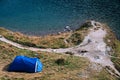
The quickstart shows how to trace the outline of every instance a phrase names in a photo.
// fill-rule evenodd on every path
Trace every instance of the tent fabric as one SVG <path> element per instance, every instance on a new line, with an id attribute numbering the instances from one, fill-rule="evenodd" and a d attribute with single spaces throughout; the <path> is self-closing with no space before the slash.
<path id="1" fill-rule="evenodd" d="M 24 56 L 16 56 L 16 57 L 10 65 L 8 69 L 8 71 L 22 72 L 26 72 L 30 73 L 41 72 L 43 67 L 43 66 L 41 62 L 38 58 L 31 58 Z"/>

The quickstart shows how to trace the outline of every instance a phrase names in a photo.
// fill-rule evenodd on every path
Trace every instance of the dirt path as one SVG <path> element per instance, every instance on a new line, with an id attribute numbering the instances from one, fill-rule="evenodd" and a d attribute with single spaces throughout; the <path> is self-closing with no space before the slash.
<path id="1" fill-rule="evenodd" d="M 72 55 L 84 57 L 88 58 L 91 62 L 100 64 L 101 65 L 103 66 L 101 67 L 110 67 L 110 69 L 114 70 L 114 72 L 110 71 L 112 72 L 108 71 L 112 74 L 113 74 L 118 77 L 120 76 L 120 73 L 116 70 L 118 69 L 115 69 L 113 62 L 111 60 L 109 55 L 108 54 L 109 51 L 107 51 L 107 47 L 108 47 L 104 41 L 104 37 L 105 37 L 107 33 L 105 29 L 103 29 L 102 24 L 98 22 L 92 21 L 91 20 L 91 25 L 94 27 L 91 27 L 90 31 L 87 36 L 86 35 L 83 41 L 80 45 L 73 47 L 62 49 L 63 48 L 57 49 L 43 49 L 31 47 L 27 47 L 17 43 L 11 41 L 6 39 L 7 38 L 2 37 L 1 36 L 0 41 L 2 41 L 12 45 L 18 48 L 31 50 L 32 51 L 44 51 L 48 52 L 63 53 L 70 52 L 74 54 Z"/>

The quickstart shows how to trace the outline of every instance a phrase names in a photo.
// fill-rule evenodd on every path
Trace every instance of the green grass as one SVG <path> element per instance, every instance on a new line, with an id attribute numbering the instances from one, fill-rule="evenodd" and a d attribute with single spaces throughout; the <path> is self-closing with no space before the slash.
<path id="1" fill-rule="evenodd" d="M 70 35 L 72 33 L 67 32 L 69 33 L 62 33 L 59 35 L 60 34 L 56 35 L 49 35 L 41 37 L 32 36 L 31 38 L 31 36 L 23 35 L 23 34 L 18 32 L 14 32 L 7 30 L 3 28 L 0 28 L 0 35 L 2 35 L 6 38 L 12 41 L 22 44 L 26 46 L 32 47 L 45 48 L 55 48 L 53 49 L 60 48 L 66 48 L 70 46 L 74 46 L 80 44 L 83 39 L 84 35 L 85 34 L 87 33 L 86 30 L 82 29 L 84 30 L 77 30 L 73 32 L 73 33 L 67 40 L 69 44 L 69 45 L 64 42 L 64 39 Z"/>
<path id="2" fill-rule="evenodd" d="M 22 33 L 17 32 L 13 32 L 3 28 L 0 28 L 0 35 L 2 35 L 6 38 L 12 41 L 22 44 L 26 46 L 32 47 L 45 48 L 65 48 L 69 46 L 66 44 L 65 45 L 64 38 L 69 35 L 69 33 L 64 33 L 60 35 L 49 35 L 41 37 L 34 36 L 30 37 L 32 36 L 23 35 Z"/>
<path id="3" fill-rule="evenodd" d="M 108 71 L 105 70 L 107 69 L 103 69 L 100 73 L 94 76 L 94 72 L 93 74 L 93 78 L 92 76 L 90 80 L 119 80 L 119 79 L 111 75 L 109 75 Z"/>
<path id="4" fill-rule="evenodd" d="M 51 53 L 43 52 L 39 52 L 37 53 L 32 51 L 19 49 L 5 43 L 1 42 L 0 43 L 0 56 L 1 54 L 0 58 L 1 62 L 5 63 L 4 62 L 8 63 L 5 65 L 10 64 L 10 61 L 11 63 L 13 59 L 18 55 L 23 55 L 31 57 L 36 57 L 40 58 L 40 59 L 42 62 L 44 66 L 43 69 L 42 76 L 41 76 L 30 78 L 30 80 L 37 80 L 37 78 L 39 78 L 38 80 L 59 80 L 64 76 L 65 79 L 68 79 L 71 73 L 71 78 L 74 79 L 74 77 L 79 78 L 74 74 L 77 74 L 77 72 L 82 70 L 86 68 L 89 63 L 89 61 L 87 59 L 83 58 L 77 57 L 66 55 Z M 25 80 L 23 79 L 27 80 L 26 79 L 24 76 L 20 78 L 17 76 L 15 76 L 17 74 L 13 74 L 15 75 L 11 77 L 10 76 L 10 75 L 5 74 L 7 75 L 2 75 L 2 77 L 0 79 L 5 80 Z M 61 65 L 57 64 L 56 61 L 60 59 L 63 59 L 64 61 L 65 62 Z M 25 74 L 24 72 L 23 74 Z M 34 75 L 36 75 L 35 73 Z"/>
<path id="5" fill-rule="evenodd" d="M 7 77 L 1 77 L 0 80 L 26 80 L 23 78 L 10 78 L 6 76 Z"/>
<path id="6" fill-rule="evenodd" d="M 42 62 L 44 66 L 43 69 L 44 70 L 40 73 L 31 74 L 27 73 L 9 73 L 4 71 L 0 71 L 0 80 L 120 80 L 115 77 L 111 75 L 104 69 L 100 72 L 99 73 L 95 71 L 91 70 L 89 73 L 89 78 L 81 77 L 77 75 L 80 73 L 86 71 L 90 63 L 86 58 L 84 58 L 72 56 L 72 54 L 73 53 L 68 52 L 65 54 L 71 54 L 71 55 L 65 55 L 55 53 L 39 52 L 34 52 L 32 51 L 19 49 L 8 44 L 1 42 L 0 43 L 0 68 L 3 64 L 5 66 L 10 64 L 14 58 L 18 55 L 24 55 L 30 57 L 39 57 Z M 52 35 L 41 37 L 32 37 L 26 36 L 20 33 L 18 33 L 12 32 L 3 28 L 0 28 L 0 35 L 2 35 L 6 37 L 8 39 L 13 41 L 27 46 L 43 48 L 63 48 L 70 47 L 63 42 L 63 41 L 65 37 L 69 35 L 69 33 L 67 33 L 59 35 Z M 74 46 L 80 43 L 84 37 L 87 33 L 86 31 L 90 25 L 84 24 L 82 27 L 76 30 L 68 40 L 68 41 L 70 44 L 70 46 Z M 113 55 L 113 56 L 120 57 L 120 41 L 116 40 L 116 38 L 110 31 L 108 36 L 106 36 L 105 40 L 108 44 L 110 47 L 111 45 L 115 52 Z M 120 68 L 120 60 L 115 58 L 112 58 L 112 60 L 119 71 Z M 110 39 L 111 41 L 109 44 L 106 39 Z M 1 74 L 2 73 L 4 74 Z"/>
<path id="7" fill-rule="evenodd" d="M 118 71 L 120 71 L 120 42 L 116 37 L 112 30 L 107 26 L 105 24 L 105 28 L 106 28 L 108 34 L 107 34 L 105 39 L 104 39 L 108 46 L 110 46 L 112 48 L 111 55 L 115 57 L 111 57 L 111 59 L 115 66 Z M 111 42 L 108 41 L 109 39 L 110 41 Z M 118 58 L 115 58 L 116 57 Z"/>
<path id="8" fill-rule="evenodd" d="M 87 21 L 87 22 L 82 24 L 77 30 L 76 28 L 76 31 L 85 30 L 87 30 L 90 26 L 91 28 L 91 22 Z"/>
<path id="9" fill-rule="evenodd" d="M 81 37 L 81 34 L 76 32 L 74 32 L 67 40 L 67 42 L 72 44 L 73 45 L 77 45 L 81 43 L 83 39 L 83 37 Z"/>
<path id="10" fill-rule="evenodd" d="M 120 71 L 120 41 L 116 40 L 115 41 L 115 45 L 114 49 L 115 53 L 111 56 L 114 56 L 112 59 L 113 62 L 118 71 Z M 113 58 L 116 57 L 118 58 Z"/>
<path id="11" fill-rule="evenodd" d="M 14 73 L 13 77 L 12 75 L 11 77 L 9 72 L 9 74 L 5 74 L 5 76 L 3 73 L 2 77 L 0 74 L 0 80 L 86 80 L 84 79 L 91 80 L 118 80 L 113 76 L 112 76 L 105 70 L 99 73 L 98 72 L 90 71 L 89 75 L 91 76 L 88 78 L 83 78 L 78 76 L 78 72 L 79 73 L 82 71 L 86 71 L 86 68 L 87 70 L 89 64 L 90 64 L 88 60 L 84 58 L 78 57 L 67 55 L 58 54 L 53 53 L 41 52 L 37 52 L 37 53 L 32 51 L 19 49 L 12 46 L 8 44 L 1 42 L 0 43 L 0 61 L 4 63 L 4 61 L 6 65 L 10 64 L 14 58 L 18 55 L 23 55 L 31 57 L 36 57 L 40 58 L 41 62 L 42 60 L 43 66 L 44 64 L 43 71 L 40 73 L 33 74 L 23 73 Z M 21 77 L 17 76 L 19 75 L 24 75 Z M 28 75 L 27 77 L 25 76 Z"/>

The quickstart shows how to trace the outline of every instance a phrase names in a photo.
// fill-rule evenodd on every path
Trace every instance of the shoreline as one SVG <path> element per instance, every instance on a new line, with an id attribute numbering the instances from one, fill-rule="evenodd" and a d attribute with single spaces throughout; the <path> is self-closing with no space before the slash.
<path id="1" fill-rule="evenodd" d="M 0 27 L 0 28 L 4 28 L 5 29 L 16 33 L 20 33 L 25 35 L 28 36 L 39 36 L 37 37 L 44 36 L 53 35 L 57 35 L 61 33 L 65 33 L 70 31 L 64 31 L 67 25 L 65 26 L 63 26 L 65 27 L 61 30 L 58 29 L 57 31 L 55 30 L 49 29 L 52 31 L 45 31 L 35 32 L 25 31 L 12 29 L 4 27 Z M 70 27 L 72 31 L 76 31 L 78 29 L 82 26 L 85 25 L 83 24 L 92 20 L 86 20 L 86 21 L 81 23 L 80 25 L 79 23 L 79 26 L 75 28 L 74 27 Z"/>
<path id="2" fill-rule="evenodd" d="M 12 45 L 18 48 L 23 49 L 29 50 L 37 52 L 37 51 L 41 51 L 53 53 L 73 53 L 74 56 L 76 56 L 84 57 L 88 58 L 90 62 L 94 63 L 99 64 L 102 66 L 98 68 L 105 68 L 105 67 L 107 68 L 109 73 L 112 75 L 117 76 L 115 77 L 120 77 L 120 73 L 119 72 L 115 67 L 112 61 L 111 60 L 109 53 L 110 51 L 111 53 L 111 49 L 106 49 L 112 46 L 109 46 L 105 43 L 104 38 L 106 37 L 107 33 L 106 28 L 102 27 L 105 26 L 101 24 L 101 23 L 93 21 L 91 21 L 91 26 L 93 27 L 89 28 L 89 32 L 88 33 L 84 38 L 84 39 L 79 45 L 72 47 L 64 48 L 60 48 L 56 49 L 48 48 L 45 49 L 32 47 L 25 46 L 21 44 L 14 42 L 11 41 L 1 36 L 0 40 L 7 43 Z M 113 71 L 115 72 L 112 72 Z"/>
<path id="3" fill-rule="evenodd" d="M 35 52 L 35 55 L 40 54 L 38 53 L 46 55 L 46 53 L 50 53 L 47 55 L 52 55 L 56 54 L 57 55 L 61 55 L 71 57 L 75 57 L 81 59 L 83 58 L 90 62 L 88 68 L 89 68 L 93 71 L 97 71 L 95 72 L 101 74 L 102 70 L 106 70 L 107 72 L 110 76 L 114 76 L 116 78 L 120 78 L 119 63 L 120 56 L 119 52 L 120 54 L 119 46 L 120 48 L 120 44 L 119 40 L 117 43 L 116 39 L 117 40 L 114 34 L 110 28 L 106 25 L 95 21 L 91 21 L 87 23 L 87 25 L 85 24 L 74 32 L 61 34 L 59 35 L 47 35 L 43 37 L 27 36 L 18 32 L 16 33 L 13 32 L 2 28 L 2 30 L 0 27 L 0 34 L 1 34 L 0 38 L 0 42 L 8 45 L 11 47 L 16 47 L 16 49 L 23 50 L 25 50 Z M 70 41 L 75 41 L 77 40 L 81 40 L 81 42 L 79 44 L 71 45 Z M 88 73 L 86 75 L 88 79 L 90 76 L 90 74 Z M 42 44 L 47 44 L 47 46 L 41 46 L 41 45 Z M 64 43 L 64 39 L 66 39 L 67 43 Z M 65 44 L 70 44 L 69 46 L 65 46 Z M 82 40 L 80 36 L 84 36 Z M 83 33 L 79 35 L 78 33 Z M 39 44 L 37 43 L 35 42 L 40 42 Z M 36 44 L 40 45 L 40 46 L 37 46 Z M 12 51 L 13 52 L 14 52 L 13 48 Z M 5 46 L 2 47 L 5 48 Z M 5 52 L 7 50 L 6 48 Z M 57 43 L 57 47 L 56 45 Z M 89 72 L 88 70 L 87 72 Z M 76 36 L 78 37 L 75 37 Z M 32 41 L 34 42 L 31 42 Z M 60 53 L 62 54 L 59 54 Z"/>

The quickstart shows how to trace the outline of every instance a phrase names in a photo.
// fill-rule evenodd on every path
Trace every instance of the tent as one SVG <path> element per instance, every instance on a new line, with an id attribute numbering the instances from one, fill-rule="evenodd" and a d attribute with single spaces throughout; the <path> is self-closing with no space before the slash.
<path id="1" fill-rule="evenodd" d="M 13 61 L 8 68 L 8 71 L 12 72 L 10 71 L 21 72 L 26 72 L 30 73 L 41 72 L 43 67 L 42 63 L 41 62 L 38 58 L 31 58 L 24 56 L 16 56 L 16 57 Z"/>

